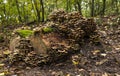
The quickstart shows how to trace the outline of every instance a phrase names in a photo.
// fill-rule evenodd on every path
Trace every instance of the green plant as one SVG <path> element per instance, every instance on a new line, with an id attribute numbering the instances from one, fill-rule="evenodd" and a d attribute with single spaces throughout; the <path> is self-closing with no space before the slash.
<path id="1" fill-rule="evenodd" d="M 43 33 L 48 33 L 53 32 L 53 28 L 49 27 L 45 27 L 42 29 Z"/>
<path id="2" fill-rule="evenodd" d="M 31 30 L 18 30 L 17 32 L 20 36 L 24 38 L 27 37 L 31 36 L 33 33 L 33 31 Z"/>

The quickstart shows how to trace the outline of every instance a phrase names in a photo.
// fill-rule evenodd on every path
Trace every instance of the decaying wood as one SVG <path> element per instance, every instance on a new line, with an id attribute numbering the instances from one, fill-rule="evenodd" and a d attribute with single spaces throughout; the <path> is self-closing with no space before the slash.
<path id="1" fill-rule="evenodd" d="M 47 50 L 48 47 L 46 45 L 43 40 L 41 36 L 34 36 L 30 38 L 35 51 L 36 51 L 37 54 L 46 54 Z"/>
<path id="2" fill-rule="evenodd" d="M 92 37 L 95 33 L 97 36 L 96 29 L 96 25 L 93 20 L 94 19 L 86 19 L 81 16 L 78 12 L 70 13 L 67 14 L 66 12 L 62 11 L 58 11 L 54 12 L 49 16 L 50 22 L 44 24 L 45 26 L 39 28 L 42 28 L 38 31 L 35 31 L 33 37 L 32 35 L 29 39 L 31 44 L 25 44 L 25 46 L 30 45 L 35 49 L 33 50 L 32 50 L 23 55 L 21 51 L 22 49 L 19 48 L 20 53 L 19 54 L 22 58 L 27 64 L 36 65 L 43 63 L 56 61 L 57 60 L 65 57 L 72 53 L 76 53 L 75 52 L 80 50 L 80 47 L 83 40 L 84 42 L 84 37 L 86 40 L 86 36 L 88 38 L 92 38 L 91 35 Z M 53 30 L 52 32 L 44 33 L 40 30 L 45 27 L 49 27 L 48 26 L 52 28 Z M 16 40 L 16 39 L 12 41 L 11 44 L 14 43 L 15 42 L 17 43 L 19 47 L 22 46 L 19 42 L 20 41 L 16 42 Z M 17 49 L 16 46 L 17 45 L 13 45 L 13 48 L 10 49 L 13 50 Z M 30 51 L 30 47 L 26 48 L 23 49 L 29 49 Z M 53 24 L 48 24 L 51 23 Z M 10 46 L 11 47 L 12 45 L 10 45 Z"/>
<path id="3" fill-rule="evenodd" d="M 9 47 L 11 51 L 13 51 L 17 48 L 14 48 L 19 45 L 20 37 L 17 37 L 11 40 L 10 41 L 10 46 Z"/>

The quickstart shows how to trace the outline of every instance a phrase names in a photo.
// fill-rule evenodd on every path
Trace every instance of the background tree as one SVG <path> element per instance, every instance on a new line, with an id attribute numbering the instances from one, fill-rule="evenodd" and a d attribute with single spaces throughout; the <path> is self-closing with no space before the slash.
<path id="1" fill-rule="evenodd" d="M 44 7 L 43 0 L 40 0 L 41 9 L 42 13 L 42 22 L 44 22 Z"/>
<path id="2" fill-rule="evenodd" d="M 68 12 L 68 13 L 72 11 L 76 11 L 80 12 L 83 16 L 87 17 L 91 17 L 102 16 L 100 15 L 104 16 L 115 15 L 119 15 L 120 13 L 120 0 L 0 0 L 0 25 L 14 25 L 24 23 L 28 23 L 35 22 L 37 21 L 38 23 L 41 22 L 45 21 L 47 17 L 50 13 L 51 12 L 56 9 L 63 9 Z"/>
<path id="3" fill-rule="evenodd" d="M 21 11 L 20 13 L 20 9 L 19 5 L 18 0 L 15 0 L 16 4 L 16 6 L 18 13 L 18 18 L 20 22 L 22 22 L 21 15 L 20 16 Z"/>
<path id="4" fill-rule="evenodd" d="M 93 18 L 94 14 L 94 0 L 92 0 L 91 5 L 91 15 Z"/>
<path id="5" fill-rule="evenodd" d="M 106 5 L 106 0 L 103 0 L 103 4 L 102 11 L 102 15 L 106 14 L 105 13 Z"/>
<path id="6" fill-rule="evenodd" d="M 40 22 L 40 8 L 38 8 L 38 4 L 37 0 L 32 0 L 34 4 L 36 10 L 37 16 L 38 17 L 36 17 L 38 22 Z"/>

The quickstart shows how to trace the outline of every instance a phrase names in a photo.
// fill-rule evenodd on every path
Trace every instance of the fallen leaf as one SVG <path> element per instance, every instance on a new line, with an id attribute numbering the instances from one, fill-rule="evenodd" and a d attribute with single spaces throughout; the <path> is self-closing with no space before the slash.
<path id="1" fill-rule="evenodd" d="M 99 50 L 94 50 L 93 53 L 93 55 L 95 55 L 99 53 L 101 51 Z"/>
<path id="2" fill-rule="evenodd" d="M 3 73 L 0 73 L 0 76 L 5 76 L 5 75 L 4 71 Z"/>
<path id="3" fill-rule="evenodd" d="M 11 75 L 14 76 L 19 76 L 17 75 Z"/>
<path id="4" fill-rule="evenodd" d="M 120 74 L 115 74 L 116 76 L 120 76 Z"/>
<path id="5" fill-rule="evenodd" d="M 2 67 L 6 64 L 0 64 L 0 67 Z"/>
<path id="6" fill-rule="evenodd" d="M 72 60 L 72 61 L 74 65 L 78 65 L 80 63 L 77 61 Z"/>
<path id="7" fill-rule="evenodd" d="M 109 74 L 105 73 L 101 76 L 109 76 L 107 75 Z"/>
<path id="8" fill-rule="evenodd" d="M 8 50 L 2 52 L 4 53 L 2 54 L 7 55 L 11 53 L 12 52 Z"/>
<path id="9" fill-rule="evenodd" d="M 65 75 L 68 76 L 70 76 L 70 74 Z"/>
<path id="10" fill-rule="evenodd" d="M 100 53 L 102 54 L 100 55 L 105 57 L 107 54 L 103 53 Z"/>
<path id="11" fill-rule="evenodd" d="M 105 59 L 104 59 L 99 62 L 96 62 L 96 65 L 101 65 L 109 60 Z"/>

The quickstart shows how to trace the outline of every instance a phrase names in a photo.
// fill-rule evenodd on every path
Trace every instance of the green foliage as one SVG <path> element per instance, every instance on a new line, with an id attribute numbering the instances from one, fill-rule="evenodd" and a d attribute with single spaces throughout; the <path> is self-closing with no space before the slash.
<path id="1" fill-rule="evenodd" d="M 41 11 L 41 7 L 40 0 L 17 0 L 19 2 L 17 3 L 16 4 L 16 0 L 4 0 L 0 0 L 0 24 L 3 25 L 8 25 L 10 24 L 15 25 L 19 23 L 24 22 L 30 22 L 35 20 L 37 21 L 38 16 L 37 11 L 40 15 L 40 19 L 42 19 Z M 68 12 L 75 11 L 79 11 L 78 9 L 80 8 L 78 4 L 76 3 L 78 2 L 80 4 L 81 8 L 82 15 L 85 16 L 90 17 L 91 9 L 92 9 L 91 7 L 92 3 L 91 0 L 43 0 L 44 6 L 44 15 L 45 19 L 46 19 L 49 13 L 56 9 L 63 9 L 67 11 Z M 109 15 L 114 14 L 116 15 L 120 13 L 120 0 L 106 0 L 105 7 L 106 5 L 105 10 L 105 15 Z M 103 5 L 103 0 L 94 0 L 94 16 L 98 16 L 98 15 L 100 16 L 101 15 L 103 11 L 102 11 L 104 6 Z M 18 10 L 16 7 L 18 5 L 19 9 L 19 13 Z M 20 22 L 19 17 L 20 16 L 22 21 Z M 37 8 L 38 10 L 36 10 Z"/>
<path id="2" fill-rule="evenodd" d="M 18 30 L 17 32 L 20 36 L 24 38 L 27 37 L 31 36 L 33 33 L 33 31 L 29 30 Z"/>
<path id="3" fill-rule="evenodd" d="M 49 33 L 53 31 L 53 28 L 49 27 L 45 27 L 42 29 L 43 33 Z"/>

